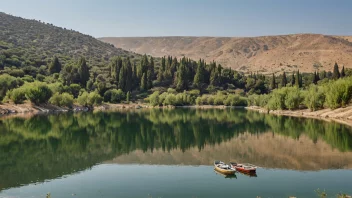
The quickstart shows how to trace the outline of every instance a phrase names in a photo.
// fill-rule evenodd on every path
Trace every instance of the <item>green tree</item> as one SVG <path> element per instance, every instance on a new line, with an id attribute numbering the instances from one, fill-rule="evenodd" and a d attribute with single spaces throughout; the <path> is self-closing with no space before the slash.
<path id="1" fill-rule="evenodd" d="M 300 73 L 299 70 L 297 70 L 295 78 L 295 86 L 299 88 L 303 87 L 302 86 L 302 78 Z"/>
<path id="2" fill-rule="evenodd" d="M 176 89 L 181 90 L 185 90 L 187 88 L 186 73 L 186 69 L 185 65 L 181 62 L 181 63 L 178 69 L 177 74 L 177 80 Z"/>
<path id="3" fill-rule="evenodd" d="M 35 83 L 30 86 L 26 93 L 26 98 L 35 104 L 42 104 L 47 103 L 51 96 L 52 96 L 52 92 L 47 85 Z"/>
<path id="4" fill-rule="evenodd" d="M 128 57 L 125 62 L 126 71 L 125 86 L 125 90 L 122 90 L 126 92 L 127 91 L 131 91 L 133 86 L 133 80 L 132 67 L 129 57 Z"/>
<path id="5" fill-rule="evenodd" d="M 296 79 L 294 73 L 292 73 L 291 80 L 291 86 L 294 86 L 295 85 L 295 81 Z"/>
<path id="6" fill-rule="evenodd" d="M 270 87 L 273 91 L 276 87 L 276 82 L 274 73 L 273 72 L 272 77 Z"/>
<path id="7" fill-rule="evenodd" d="M 129 104 L 130 100 L 130 91 L 128 91 L 126 95 L 126 102 L 128 102 Z"/>
<path id="8" fill-rule="evenodd" d="M 81 57 L 78 63 L 78 71 L 80 78 L 80 82 L 83 87 L 86 87 L 87 81 L 89 80 L 90 76 L 90 72 L 88 66 L 87 67 L 86 61 L 84 57 Z"/>
<path id="9" fill-rule="evenodd" d="M 166 65 L 165 57 L 162 57 L 161 63 L 161 67 L 160 65 L 158 72 L 157 79 L 158 82 L 162 82 L 164 80 L 163 76 L 164 78 L 164 73 Z"/>
<path id="10" fill-rule="evenodd" d="M 146 73 L 143 73 L 141 80 L 140 87 L 141 90 L 143 91 L 147 90 L 147 78 Z"/>
<path id="11" fill-rule="evenodd" d="M 342 78 L 346 76 L 344 67 L 343 65 L 341 72 L 341 76 Z"/>
<path id="12" fill-rule="evenodd" d="M 121 69 L 120 68 L 119 80 L 118 84 L 118 88 L 122 90 L 126 90 L 126 86 L 127 72 L 127 67 L 125 63 Z"/>
<path id="13" fill-rule="evenodd" d="M 60 73 L 61 69 L 62 65 L 61 67 L 61 63 L 60 63 L 58 58 L 56 57 L 54 57 L 54 59 L 49 66 L 49 73 L 52 74 L 56 73 Z"/>
<path id="14" fill-rule="evenodd" d="M 150 62 L 150 64 L 148 68 L 147 75 L 147 88 L 150 89 L 153 87 L 154 70 L 154 61 L 153 57 L 151 57 Z"/>
<path id="15" fill-rule="evenodd" d="M 338 65 L 335 61 L 333 72 L 333 79 L 335 79 L 336 81 L 336 79 L 340 78 L 340 74 L 338 66 Z"/>
<path id="16" fill-rule="evenodd" d="M 197 65 L 197 68 L 196 73 L 194 77 L 193 84 L 194 87 L 200 88 L 201 84 L 203 83 L 204 75 L 204 69 L 201 61 L 200 59 Z"/>
<path id="17" fill-rule="evenodd" d="M 112 77 L 116 85 L 118 85 L 119 81 L 120 70 L 122 67 L 122 61 L 121 57 L 114 57 L 110 62 L 111 77 Z"/>
<path id="18" fill-rule="evenodd" d="M 287 83 L 286 73 L 284 71 L 283 73 L 281 83 L 281 87 L 285 87 Z"/>

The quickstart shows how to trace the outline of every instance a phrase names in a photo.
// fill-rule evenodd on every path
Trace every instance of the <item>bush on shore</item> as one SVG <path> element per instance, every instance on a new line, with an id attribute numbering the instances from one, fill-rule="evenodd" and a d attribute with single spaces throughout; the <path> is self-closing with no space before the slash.
<path id="1" fill-rule="evenodd" d="M 50 103 L 57 106 L 64 107 L 72 107 L 74 100 L 74 96 L 68 93 L 64 93 L 60 94 L 61 93 L 56 93 L 49 99 L 49 103 Z"/>

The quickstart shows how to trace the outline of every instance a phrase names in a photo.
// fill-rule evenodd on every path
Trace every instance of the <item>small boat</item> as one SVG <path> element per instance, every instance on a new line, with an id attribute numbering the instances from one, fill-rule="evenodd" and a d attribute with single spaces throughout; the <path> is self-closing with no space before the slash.
<path id="1" fill-rule="evenodd" d="M 217 170 L 214 169 L 214 172 L 218 175 L 220 175 L 224 177 L 224 178 L 233 179 L 233 178 L 237 179 L 237 178 L 236 174 L 233 174 L 227 175 L 217 171 Z"/>
<path id="2" fill-rule="evenodd" d="M 230 166 L 233 170 L 234 169 L 239 172 L 246 173 L 255 173 L 257 168 L 257 167 L 251 164 L 239 164 L 232 162 L 230 162 Z"/>
<path id="3" fill-rule="evenodd" d="M 236 170 L 231 168 L 230 165 L 228 165 L 221 161 L 214 161 L 214 166 L 216 171 L 222 174 L 227 175 L 231 175 L 235 174 Z"/>

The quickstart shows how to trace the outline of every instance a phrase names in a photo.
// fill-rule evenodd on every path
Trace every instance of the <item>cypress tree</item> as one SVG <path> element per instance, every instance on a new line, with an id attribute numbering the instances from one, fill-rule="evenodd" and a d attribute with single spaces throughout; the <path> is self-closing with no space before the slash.
<path id="1" fill-rule="evenodd" d="M 143 91 L 147 90 L 147 78 L 146 73 L 143 73 L 142 76 L 140 85 L 140 89 Z"/>
<path id="2" fill-rule="evenodd" d="M 344 67 L 343 65 L 341 72 L 341 76 L 342 78 L 346 76 Z"/>
<path id="3" fill-rule="evenodd" d="M 320 79 L 324 79 L 328 76 L 326 76 L 326 71 L 325 70 L 321 72 L 320 75 Z"/>
<path id="4" fill-rule="evenodd" d="M 80 79 L 80 84 L 81 82 L 82 87 L 86 87 L 86 84 L 89 79 L 90 75 L 90 72 L 88 67 L 86 63 L 86 61 L 84 57 L 81 57 L 78 64 L 78 71 Z"/>
<path id="5" fill-rule="evenodd" d="M 132 85 L 133 83 L 132 87 L 133 89 L 137 87 L 138 87 L 139 81 L 138 77 L 137 76 L 137 67 L 135 63 L 133 65 L 132 80 Z"/>
<path id="6" fill-rule="evenodd" d="M 178 69 L 177 74 L 177 78 L 176 82 L 177 80 L 176 88 L 179 90 L 185 90 L 187 88 L 186 75 L 186 69 L 185 65 L 181 62 L 181 63 Z"/>
<path id="7" fill-rule="evenodd" d="M 317 75 L 316 70 L 313 74 L 312 81 L 313 84 L 317 84 L 318 78 L 317 80 Z"/>
<path id="8" fill-rule="evenodd" d="M 147 88 L 150 89 L 152 88 L 153 84 L 154 68 L 154 61 L 153 57 L 151 57 L 149 67 L 148 65 L 147 78 Z"/>
<path id="9" fill-rule="evenodd" d="M 133 86 L 132 68 L 132 67 L 129 57 L 128 57 L 125 63 L 126 65 L 126 76 L 125 87 L 125 91 L 131 91 Z"/>
<path id="10" fill-rule="evenodd" d="M 292 73 L 291 82 L 291 83 L 292 88 L 295 84 L 295 77 L 294 73 Z"/>
<path id="11" fill-rule="evenodd" d="M 196 73 L 194 77 L 193 84 L 195 87 L 200 88 L 200 86 L 203 82 L 204 75 L 203 70 L 204 70 L 203 67 L 201 60 L 199 60 L 197 66 L 197 68 Z"/>
<path id="12" fill-rule="evenodd" d="M 297 70 L 295 78 L 295 86 L 299 88 L 301 87 L 300 84 L 301 79 L 300 75 L 299 70 Z"/>
<path id="13" fill-rule="evenodd" d="M 162 57 L 161 66 L 160 66 L 158 71 L 157 80 L 158 82 L 162 82 L 163 80 L 164 73 L 166 65 L 164 64 L 166 64 L 165 57 Z"/>
<path id="14" fill-rule="evenodd" d="M 281 87 L 285 87 L 287 83 L 287 80 L 285 72 L 283 72 L 283 74 L 281 82 Z"/>
<path id="15" fill-rule="evenodd" d="M 118 84 L 118 88 L 125 92 L 126 91 L 126 87 L 127 71 L 127 67 L 125 63 L 121 69 L 120 68 L 119 80 Z"/>
<path id="16" fill-rule="evenodd" d="M 333 71 L 333 79 L 337 79 L 340 78 L 340 74 L 338 66 L 339 65 L 335 62 L 334 68 Z"/>
<path id="17" fill-rule="evenodd" d="M 56 73 L 60 73 L 62 67 L 60 61 L 59 63 L 59 59 L 56 57 L 54 57 L 54 59 L 49 66 L 49 73 L 52 74 Z"/>
<path id="18" fill-rule="evenodd" d="M 273 72 L 272 77 L 271 86 L 270 86 L 273 91 L 276 87 L 276 82 L 274 73 Z"/>
<path id="19" fill-rule="evenodd" d="M 122 67 L 122 61 L 121 57 L 115 57 L 113 58 L 112 59 L 110 63 L 111 75 L 111 76 L 113 79 L 116 85 L 118 85 L 119 81 L 120 70 Z"/>

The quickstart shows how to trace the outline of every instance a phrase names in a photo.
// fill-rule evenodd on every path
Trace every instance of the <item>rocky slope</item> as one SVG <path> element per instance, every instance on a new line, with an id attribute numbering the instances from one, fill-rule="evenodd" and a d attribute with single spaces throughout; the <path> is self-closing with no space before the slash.
<path id="1" fill-rule="evenodd" d="M 340 65 L 344 65 L 345 67 L 352 68 L 352 36 L 333 36 L 314 34 L 295 34 L 291 35 L 271 36 L 234 38 L 228 37 L 128 37 L 122 38 L 114 37 L 98 38 L 102 41 L 112 44 L 116 47 L 144 54 L 144 53 L 159 57 L 167 55 L 178 56 L 176 57 L 187 56 L 196 59 L 203 58 L 209 61 L 214 60 L 226 66 L 243 71 L 258 71 L 263 73 L 267 73 L 283 71 L 293 71 L 299 69 L 304 72 L 311 72 L 317 70 L 331 70 L 335 61 Z"/>

